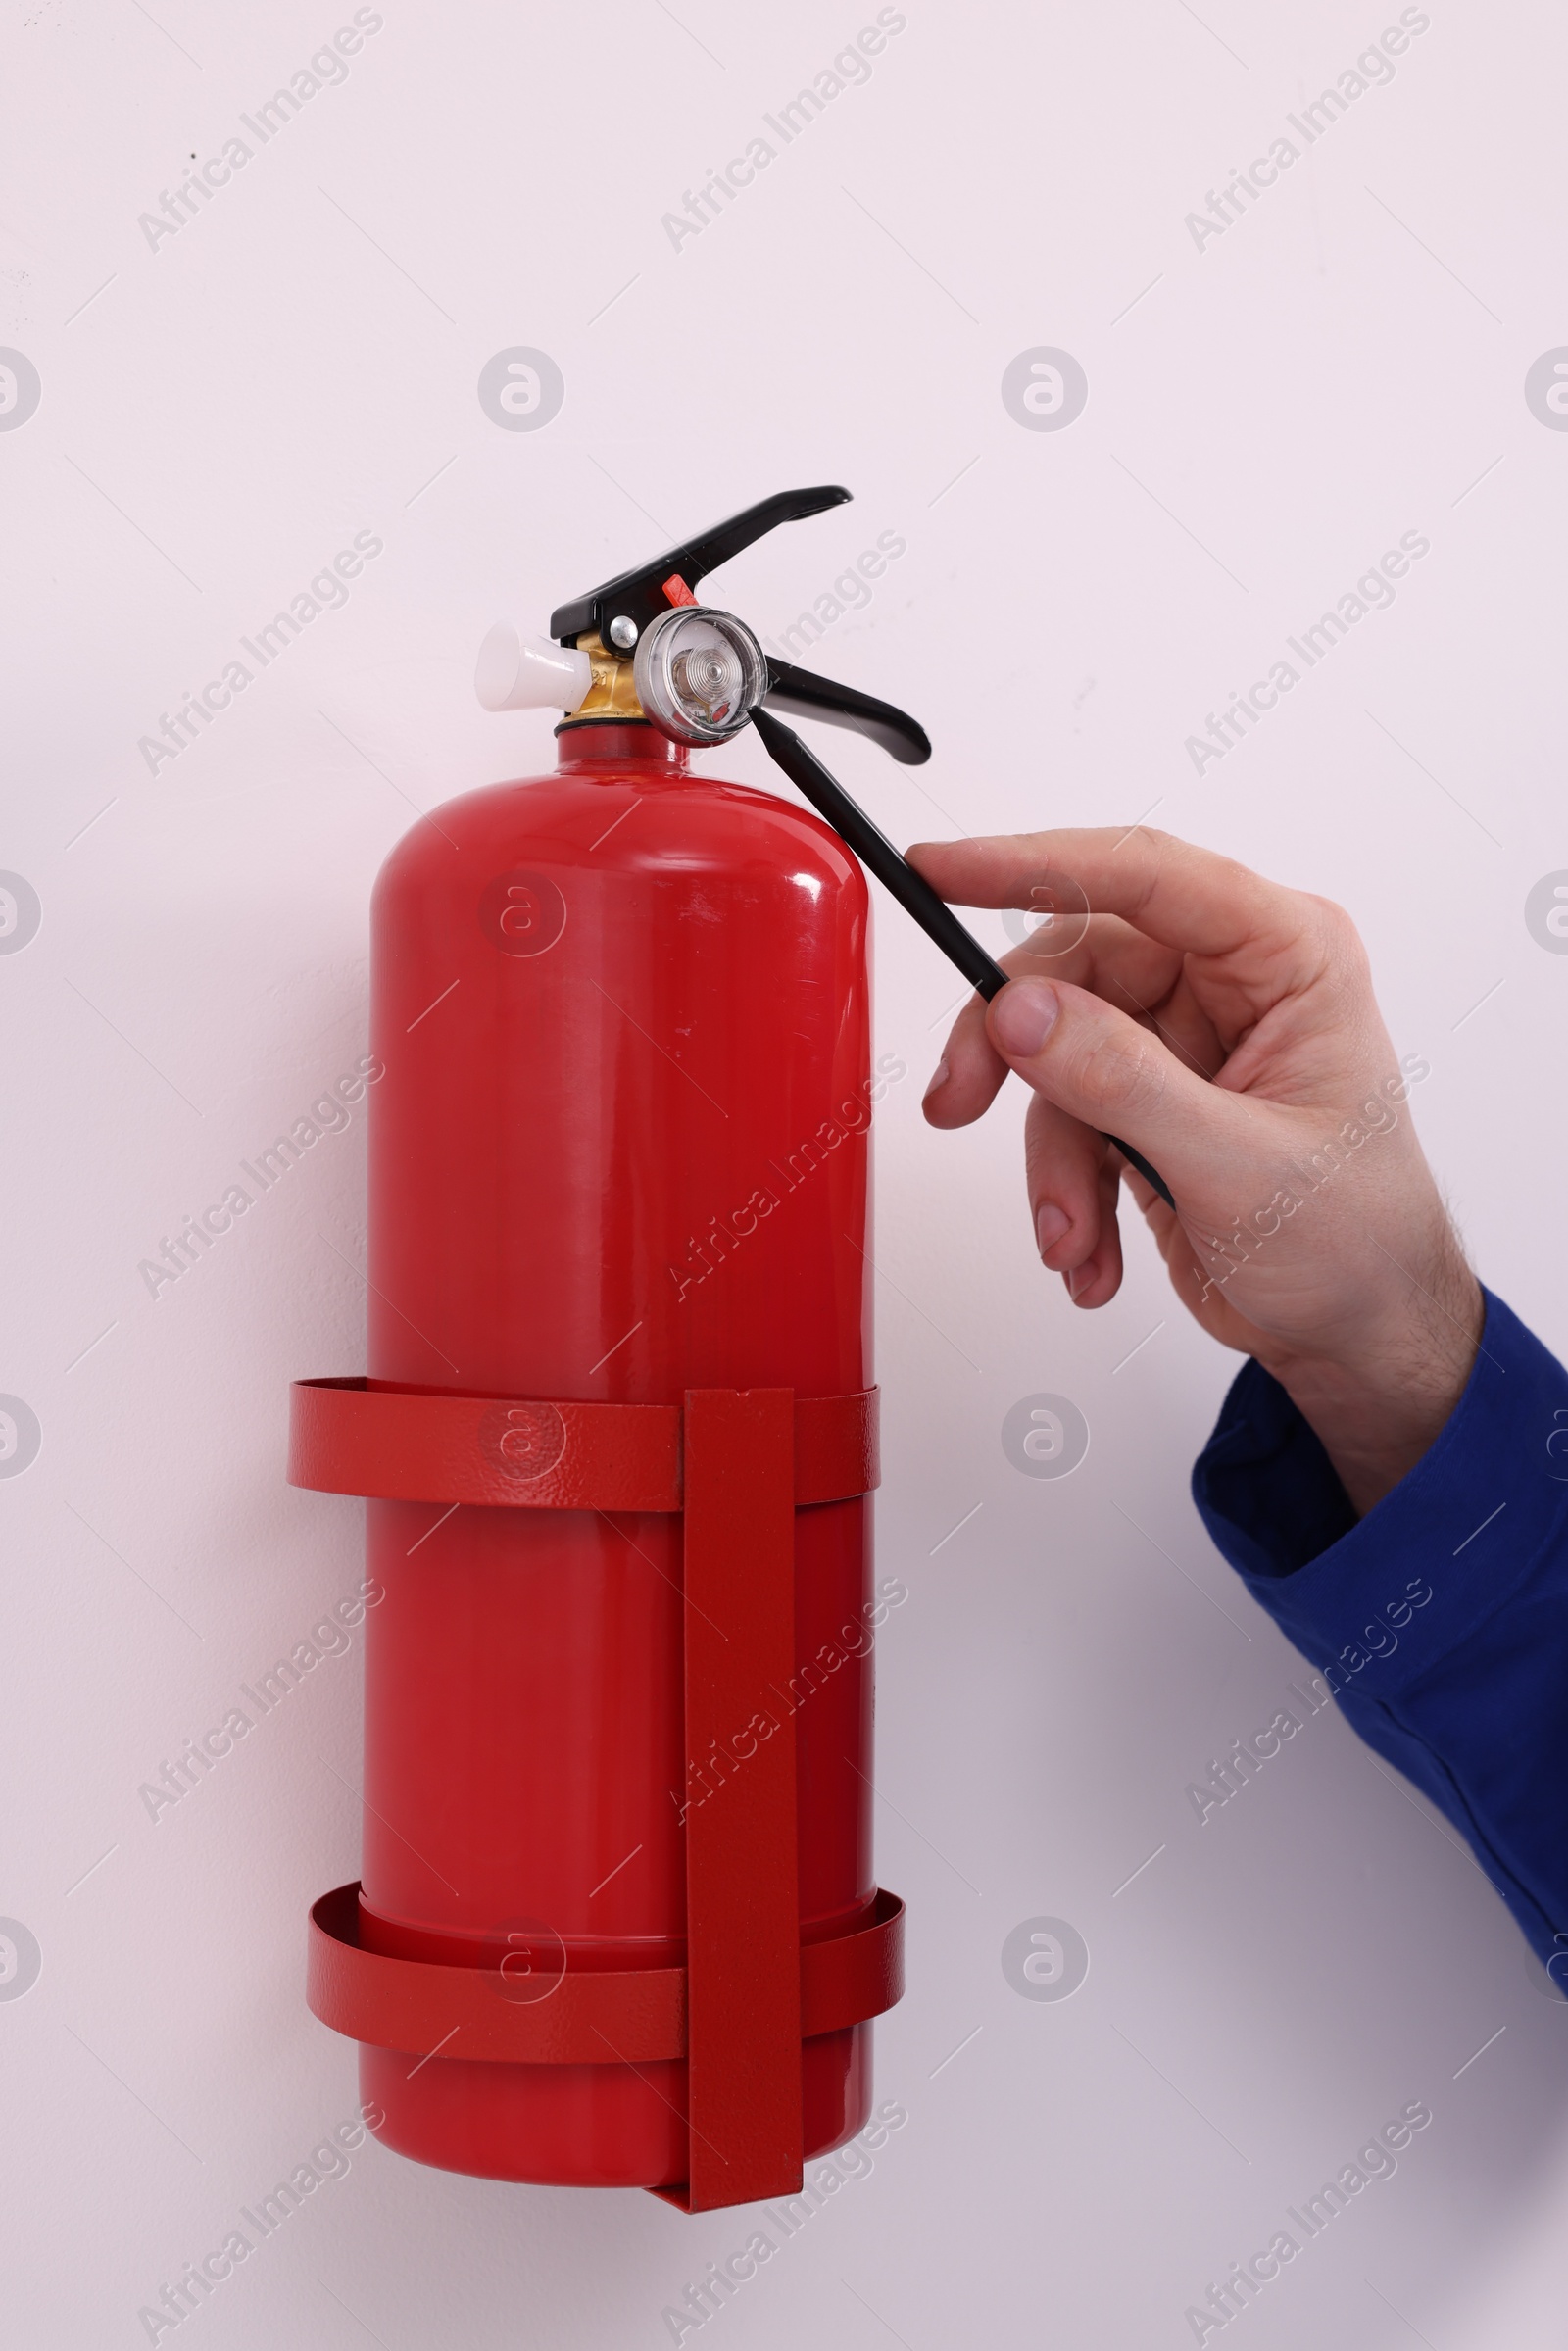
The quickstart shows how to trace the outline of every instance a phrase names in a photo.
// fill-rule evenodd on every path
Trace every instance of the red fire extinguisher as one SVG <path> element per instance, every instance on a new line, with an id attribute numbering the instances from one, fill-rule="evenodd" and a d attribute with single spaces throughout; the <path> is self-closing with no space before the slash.
<path id="1" fill-rule="evenodd" d="M 930 746 L 902 711 L 766 657 L 743 622 L 695 601 L 700 579 L 774 526 L 845 500 L 834 487 L 779 495 L 556 611 L 548 642 L 493 630 L 476 680 L 488 707 L 564 709 L 556 773 L 468 793 L 419 822 L 389 856 L 373 894 L 372 1047 L 384 1064 L 370 1130 L 368 1378 L 301 1382 L 294 1392 L 290 1474 L 295 1484 L 368 1497 L 366 1747 L 363 1877 L 313 1909 L 309 1996 L 316 2015 L 362 2043 L 362 2094 L 384 2112 L 384 2143 L 430 2165 L 519 2181 L 650 2187 L 693 2211 L 793 2191 L 806 2159 L 853 2136 L 869 2114 L 871 2020 L 901 1996 L 902 1906 L 871 1875 L 871 1648 L 889 1597 L 871 1570 L 869 1494 L 877 1480 L 867 1226 L 870 1118 L 889 1072 L 870 1059 L 866 882 L 840 830 L 782 799 L 695 772 L 689 755 L 756 722 L 770 750 L 818 801 L 831 780 L 762 705 L 860 729 L 910 762 Z"/>

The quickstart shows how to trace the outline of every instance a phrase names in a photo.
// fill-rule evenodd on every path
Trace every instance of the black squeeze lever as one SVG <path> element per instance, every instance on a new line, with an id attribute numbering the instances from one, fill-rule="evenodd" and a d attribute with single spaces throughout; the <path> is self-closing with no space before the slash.
<path id="1" fill-rule="evenodd" d="M 951 907 L 895 848 L 794 732 L 759 707 L 752 711 L 752 722 L 774 761 L 867 867 L 914 918 L 985 1001 L 990 1002 L 1008 982 L 1009 977 L 952 911 Z M 1172 1208 L 1176 1207 L 1171 1191 L 1150 1161 L 1121 1139 L 1109 1135 L 1105 1138 Z"/>
<path id="2" fill-rule="evenodd" d="M 555 610 L 549 633 L 561 643 L 573 645 L 579 635 L 597 631 L 607 648 L 628 653 L 649 623 L 680 600 L 666 594 L 666 582 L 680 581 L 692 595 L 707 574 L 784 522 L 809 516 L 853 499 L 848 489 L 831 485 L 777 493 Z M 616 621 L 631 624 L 616 631 Z"/>

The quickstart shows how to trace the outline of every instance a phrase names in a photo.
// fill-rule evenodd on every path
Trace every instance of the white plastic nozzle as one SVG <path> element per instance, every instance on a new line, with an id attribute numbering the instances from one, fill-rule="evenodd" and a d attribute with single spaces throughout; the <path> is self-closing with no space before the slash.
<path id="1" fill-rule="evenodd" d="M 523 636 L 512 622 L 500 621 L 491 628 L 480 647 L 475 673 L 475 690 L 481 706 L 494 712 L 545 707 L 573 712 L 587 697 L 592 681 L 592 665 L 587 653 L 535 636 Z"/>

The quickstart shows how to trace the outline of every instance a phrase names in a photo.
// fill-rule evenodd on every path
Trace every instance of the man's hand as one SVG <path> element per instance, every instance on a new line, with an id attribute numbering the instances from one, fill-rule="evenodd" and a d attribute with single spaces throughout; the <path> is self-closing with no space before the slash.
<path id="1" fill-rule="evenodd" d="M 1373 995 L 1366 955 L 1349 917 L 1331 902 L 1275 886 L 1230 860 L 1156 832 L 1056 831 L 916 846 L 908 857 L 946 899 L 960 906 L 1031 908 L 1037 887 L 1071 878 L 1094 910 L 1077 944 L 1050 953 L 1083 926 L 1047 926 L 1004 960 L 1013 982 L 987 1006 L 975 998 L 958 1016 L 925 1099 L 925 1117 L 940 1128 L 967 1125 L 988 1107 L 1011 1068 L 1034 1090 L 1026 1123 L 1026 1179 L 1040 1255 L 1083 1308 L 1106 1303 L 1121 1284 L 1118 1183 L 1126 1181 L 1155 1238 L 1181 1299 L 1220 1343 L 1252 1355 L 1283 1384 L 1325 1445 L 1357 1510 L 1365 1512 L 1425 1453 L 1459 1397 L 1478 1347 L 1484 1303 L 1415 1135 L 1406 1098 L 1426 1066 L 1396 1059 Z M 1119 1157 L 1099 1130 L 1120 1134 L 1160 1171 L 1178 1202 L 1174 1213 Z"/>

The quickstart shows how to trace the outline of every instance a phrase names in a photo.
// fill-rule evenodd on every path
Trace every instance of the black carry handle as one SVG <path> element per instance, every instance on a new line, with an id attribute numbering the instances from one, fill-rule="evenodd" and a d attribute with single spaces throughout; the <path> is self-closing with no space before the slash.
<path id="1" fill-rule="evenodd" d="M 794 731 L 758 707 L 751 718 L 770 757 L 867 867 L 925 931 L 986 1002 L 1008 984 L 1009 976 L 956 916 L 948 905 L 859 808 Z M 1174 1198 L 1161 1176 L 1144 1156 L 1118 1137 L 1104 1137 L 1174 1210 Z"/>
<path id="2" fill-rule="evenodd" d="M 906 712 L 878 699 L 769 657 L 767 663 L 769 683 L 764 699 L 768 707 L 855 731 L 868 738 L 901 764 L 922 764 L 931 757 L 931 745 L 923 728 Z"/>

